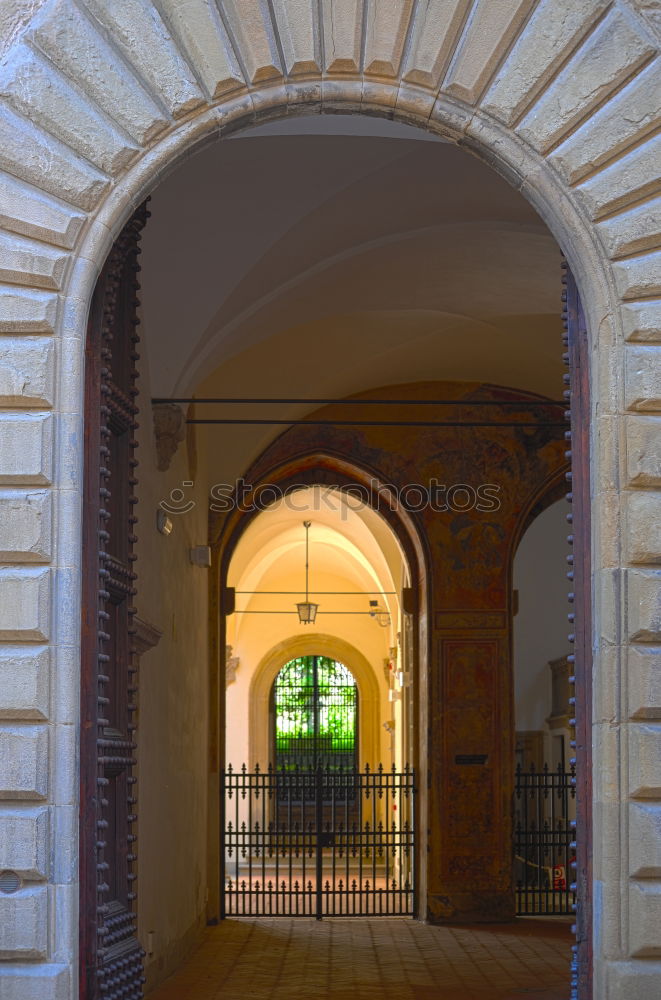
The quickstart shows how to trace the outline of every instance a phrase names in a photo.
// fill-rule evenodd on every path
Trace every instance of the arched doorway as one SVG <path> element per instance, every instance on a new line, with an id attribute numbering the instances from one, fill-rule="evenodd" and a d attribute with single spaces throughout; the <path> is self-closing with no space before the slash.
<path id="1" fill-rule="evenodd" d="M 609 918 L 597 938 L 599 983 L 621 995 L 647 987 L 655 944 L 645 936 L 656 892 L 645 853 L 630 869 L 625 849 L 614 851 L 606 838 L 646 844 L 658 788 L 645 772 L 633 774 L 619 747 L 653 740 L 641 721 L 657 716 L 650 651 L 660 636 L 656 602 L 658 547 L 649 531 L 659 479 L 653 456 L 659 403 L 647 380 L 658 341 L 658 286 L 651 267 L 659 240 L 647 208 L 656 191 L 653 122 L 657 70 L 654 14 L 648 4 L 573 4 L 569 23 L 552 3 L 517 7 L 456 4 L 448 20 L 431 5 L 345 5 L 319 11 L 311 4 L 262 5 L 243 20 L 235 3 L 223 2 L 222 21 L 204 4 L 191 22 L 173 9 L 93 4 L 81 19 L 69 20 L 61 4 L 42 4 L 20 15 L 9 35 L 7 103 L 12 138 L 5 151 L 6 190 L 10 192 L 5 237 L 14 261 L 4 293 L 15 311 L 5 325 L 18 376 L 5 397 L 7 431 L 20 459 L 7 473 L 9 484 L 32 491 L 36 483 L 45 508 L 43 541 L 30 531 L 7 549 L 12 566 L 2 572 L 15 614 L 4 632 L 10 677 L 20 695 L 7 701 L 9 717 L 30 724 L 6 737 L 72 748 L 78 722 L 79 680 L 69 664 L 79 645 L 76 567 L 80 565 L 79 513 L 80 467 L 69 461 L 75 434 L 81 435 L 81 346 L 86 306 L 108 245 L 160 172 L 209 133 L 300 110 L 364 110 L 444 132 L 503 171 L 539 205 L 572 259 L 591 319 L 595 425 L 604 428 L 592 445 L 595 522 L 595 647 L 601 643 L 595 694 L 601 728 L 579 741 L 587 756 L 593 743 L 617 761 L 618 779 L 594 790 L 607 821 L 595 826 L 597 878 Z M 8 859 L 23 871 L 41 914 L 28 938 L 11 938 L 7 953 L 10 987 L 38 966 L 48 992 L 67 990 L 76 953 L 69 910 L 52 902 L 70 894 L 77 874 L 69 869 L 47 893 L 42 864 L 23 862 L 22 847 Z M 35 751 L 35 788 L 10 787 L 5 794 L 20 804 L 27 794 L 47 803 L 59 820 L 77 810 L 68 770 L 73 751 L 47 757 Z M 64 838 L 57 823 L 43 823 L 39 814 L 29 818 L 45 858 L 59 842 L 77 839 L 71 818 Z M 627 705 L 620 663 L 633 662 L 642 675 L 634 703 Z M 34 680 L 29 700 L 14 665 L 17 655 Z M 625 504 L 632 538 L 612 522 Z M 49 545 L 51 498 L 58 544 Z M 49 715 L 46 675 L 58 696 Z M 27 974 L 15 963 L 25 956 L 36 963 Z M 51 392 L 54 353 L 57 391 Z"/>
<path id="2" fill-rule="evenodd" d="M 448 617 L 442 617 L 447 614 L 442 609 L 432 617 L 430 614 L 430 607 L 426 606 L 422 609 L 418 624 L 425 623 L 429 626 L 433 622 L 433 628 L 438 630 L 451 629 L 457 629 L 461 630 L 467 627 L 471 629 L 471 625 L 466 626 L 465 622 L 471 619 L 464 618 L 460 624 L 457 624 L 458 619 L 452 618 L 452 622 Z M 462 758 L 454 762 L 458 767 L 467 765 L 471 766 L 475 766 L 476 762 L 473 758 L 479 757 L 481 758 L 490 756 L 479 751 L 475 753 L 471 752 L 455 754 L 455 757 Z M 495 623 L 505 621 L 505 619 L 496 615 L 489 619 L 489 629 L 498 631 L 501 626 Z M 301 468 L 301 463 L 299 461 L 287 471 L 286 475 L 289 476 L 291 481 L 291 477 L 298 475 L 298 469 Z M 428 707 L 434 706 L 435 702 L 432 697 L 422 705 L 420 711 L 421 718 L 423 716 Z M 456 662 L 456 666 L 459 671 L 463 671 L 466 666 L 468 661 L 460 657 Z M 507 762 L 507 755 L 505 751 L 505 741 L 503 740 L 502 748 L 499 752 L 502 754 L 506 769 L 512 765 Z M 495 406 L 499 405 L 495 398 L 485 398 L 481 401 L 483 405 L 491 405 Z M 481 640 L 486 640 L 487 644 L 492 641 L 494 637 L 488 632 L 482 635 Z M 234 525 L 230 522 L 226 529 L 229 534 L 225 533 L 225 539 L 231 536 Z M 418 730 L 419 734 L 425 732 L 424 720 L 422 720 Z M 480 654 L 486 649 L 485 642 L 481 641 L 479 645 Z M 327 465 L 327 468 L 331 468 L 336 469 L 338 466 L 336 461 Z M 452 642 L 443 646 L 444 650 L 452 650 Z M 537 401 L 531 400 L 525 401 L 530 405 L 538 405 Z M 445 389 L 438 394 L 441 399 L 445 399 Z M 519 403 L 519 397 L 507 401 L 510 403 Z M 347 485 L 356 480 L 347 476 Z M 485 665 L 479 665 L 479 670 L 483 670 Z M 329 450 L 338 452 L 338 448 L 332 448 Z M 506 705 L 507 699 L 503 699 L 502 704 Z M 461 503 L 464 503 L 465 497 L 460 498 Z M 436 788 L 432 780 L 432 791 Z M 505 726 L 502 732 L 507 732 L 507 727 Z M 463 641 L 464 637 L 460 635 L 458 638 Z M 341 424 L 341 415 L 338 414 L 339 421 Z M 355 472 L 352 472 L 350 476 L 355 477 Z M 221 649 L 224 643 L 219 643 Z M 430 663 L 429 658 L 425 662 Z M 480 761 L 477 765 L 486 761 Z M 470 489 L 468 495 L 470 499 Z M 428 754 L 428 749 L 424 752 Z M 420 579 L 414 575 L 414 578 Z M 488 666 L 485 669 L 490 670 Z M 337 402 L 341 404 L 342 401 Z M 448 635 L 446 638 L 450 638 Z M 309 450 L 309 441 L 308 448 Z"/>
<path id="3" fill-rule="evenodd" d="M 411 915 L 414 907 L 414 775 L 408 754 L 415 752 L 407 729 L 417 671 L 409 641 L 399 648 L 409 611 L 401 607 L 410 577 L 407 562 L 391 527 L 370 506 L 351 508 L 348 494 L 324 484 L 321 468 L 315 464 L 298 476 L 296 490 L 278 502 L 239 519 L 220 540 L 221 606 L 230 609 L 222 619 L 234 666 L 225 701 L 227 711 L 224 831 L 219 831 L 225 846 L 224 915 L 260 914 L 287 918 L 295 912 L 320 917 Z M 255 855 L 273 859 L 256 880 L 237 861 L 234 831 L 243 824 Z M 310 598 L 318 602 L 315 623 L 293 625 L 303 564 L 310 556 Z M 261 814 L 257 796 L 247 812 L 236 809 L 256 790 L 273 807 Z M 249 720 L 242 739 L 232 719 L 243 716 Z M 309 549 L 301 518 L 304 510 L 311 537 Z M 398 678 L 406 678 L 406 711 Z"/>

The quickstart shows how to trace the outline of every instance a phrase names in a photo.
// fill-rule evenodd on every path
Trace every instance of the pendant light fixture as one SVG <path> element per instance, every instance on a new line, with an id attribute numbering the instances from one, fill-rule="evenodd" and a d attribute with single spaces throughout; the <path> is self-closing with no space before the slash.
<path id="1" fill-rule="evenodd" d="M 316 617 L 319 605 L 309 601 L 309 530 L 311 525 L 311 521 L 303 521 L 306 532 L 305 553 L 305 587 L 306 593 L 304 602 L 298 602 L 296 606 L 298 611 L 299 621 L 302 624 L 314 624 Z"/>

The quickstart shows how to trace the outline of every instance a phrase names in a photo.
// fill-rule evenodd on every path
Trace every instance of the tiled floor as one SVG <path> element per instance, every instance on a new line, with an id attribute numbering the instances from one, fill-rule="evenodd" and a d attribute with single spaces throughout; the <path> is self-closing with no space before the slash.
<path id="1" fill-rule="evenodd" d="M 149 1000 L 346 1000 L 519 1000 L 529 997 L 539 1000 L 567 1000 L 569 995 L 570 923 L 562 919 L 519 919 L 514 925 L 449 927 L 433 927 L 405 918 L 310 920 L 306 919 L 231 919 L 207 931 L 203 942 L 186 965 L 150 994 Z"/>

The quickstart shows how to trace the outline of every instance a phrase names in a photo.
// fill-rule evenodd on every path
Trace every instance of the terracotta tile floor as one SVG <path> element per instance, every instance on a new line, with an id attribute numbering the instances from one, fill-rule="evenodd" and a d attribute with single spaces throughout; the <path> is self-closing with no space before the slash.
<path id="1" fill-rule="evenodd" d="M 537 1000 L 567 1000 L 569 994 L 570 922 L 563 919 L 520 919 L 514 925 L 447 927 L 433 927 L 405 918 L 309 920 L 305 918 L 253 919 L 230 919 L 206 932 L 203 942 L 187 963 L 149 995 L 149 1000 L 346 1000 L 509 1000 L 522 1000 L 528 996 Z"/>

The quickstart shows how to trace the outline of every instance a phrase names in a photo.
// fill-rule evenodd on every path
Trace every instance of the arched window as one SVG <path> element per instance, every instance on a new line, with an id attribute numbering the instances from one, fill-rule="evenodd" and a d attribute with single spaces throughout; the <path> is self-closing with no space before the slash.
<path id="1" fill-rule="evenodd" d="M 272 696 L 275 743 L 275 764 L 278 769 L 292 770 L 297 767 L 302 770 L 310 770 L 320 765 L 329 770 L 355 770 L 357 763 L 358 737 L 358 694 L 355 680 L 349 669 L 342 663 L 325 656 L 312 655 L 295 658 L 283 666 L 275 679 Z"/>

